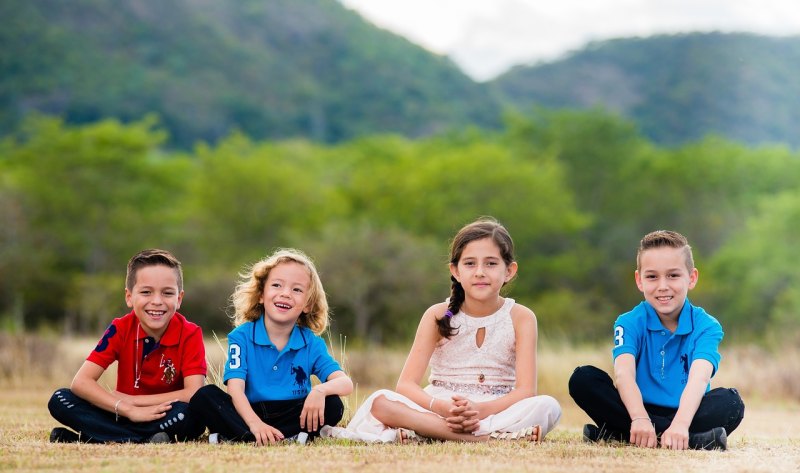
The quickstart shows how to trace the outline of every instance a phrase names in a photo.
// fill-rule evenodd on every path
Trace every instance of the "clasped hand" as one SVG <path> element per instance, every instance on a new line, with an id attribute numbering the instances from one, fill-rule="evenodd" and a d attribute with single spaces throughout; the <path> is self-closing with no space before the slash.
<path id="1" fill-rule="evenodd" d="M 480 405 L 470 400 L 458 395 L 453 395 L 451 404 L 448 410 L 449 415 L 445 418 L 448 428 L 452 431 L 458 433 L 471 433 L 478 429 L 479 423 L 481 418 L 480 413 Z"/>

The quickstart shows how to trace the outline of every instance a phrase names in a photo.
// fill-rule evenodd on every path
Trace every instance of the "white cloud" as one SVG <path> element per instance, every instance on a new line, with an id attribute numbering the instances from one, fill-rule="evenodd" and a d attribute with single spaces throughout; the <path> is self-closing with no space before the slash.
<path id="1" fill-rule="evenodd" d="M 561 0 L 554 2 L 543 2 L 539 0 L 340 0 L 345 6 L 356 10 L 378 26 L 391 30 L 434 52 L 451 56 L 467 73 L 480 80 L 492 78 L 514 65 L 554 59 L 568 51 L 579 48 L 589 41 L 609 38 L 695 31 L 745 31 L 771 35 L 800 35 L 800 2 L 792 0 Z"/>

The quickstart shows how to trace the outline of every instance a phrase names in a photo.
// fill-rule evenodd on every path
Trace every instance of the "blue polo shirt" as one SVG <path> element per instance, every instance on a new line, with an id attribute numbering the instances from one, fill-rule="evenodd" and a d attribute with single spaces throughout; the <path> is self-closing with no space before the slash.
<path id="1" fill-rule="evenodd" d="M 340 366 L 331 356 L 323 339 L 307 328 L 295 325 L 283 350 L 279 351 L 270 340 L 262 315 L 257 321 L 244 323 L 228 334 L 228 356 L 223 379 L 226 384 L 232 378 L 244 379 L 245 383 L 245 393 L 250 403 L 265 401 L 301 399 L 308 395 L 311 388 L 310 375 L 314 375 L 324 382 L 333 372 L 341 370 Z"/>
<path id="2" fill-rule="evenodd" d="M 709 361 L 713 367 L 712 377 L 717 370 L 721 356 L 718 351 L 718 347 L 724 335 L 720 323 L 702 308 L 692 305 L 687 298 L 679 316 L 677 328 L 673 334 L 663 326 L 654 308 L 644 300 L 629 312 L 619 316 L 614 325 L 615 346 L 613 350 L 614 359 L 623 354 L 628 353 L 634 355 L 636 363 L 636 382 L 642 394 L 644 403 L 673 408 L 678 408 L 681 395 L 688 380 L 689 369 L 694 360 L 701 359 Z"/>

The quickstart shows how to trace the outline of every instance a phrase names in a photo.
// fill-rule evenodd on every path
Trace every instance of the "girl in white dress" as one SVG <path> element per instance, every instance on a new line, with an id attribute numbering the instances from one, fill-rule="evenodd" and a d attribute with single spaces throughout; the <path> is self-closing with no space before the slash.
<path id="1" fill-rule="evenodd" d="M 422 316 L 413 344 L 397 384 L 396 391 L 382 390 L 373 393 L 358 410 L 346 428 L 325 428 L 321 435 L 365 441 L 402 442 L 430 439 L 472 441 L 486 441 L 492 439 L 516 439 L 538 442 L 555 426 L 561 415 L 561 408 L 553 397 L 537 394 L 536 350 L 537 342 L 537 325 L 534 313 L 528 308 L 500 295 L 501 288 L 516 276 L 517 266 L 513 256 L 513 242 L 506 229 L 493 218 L 483 218 L 462 228 L 453 240 L 450 253 L 451 295 L 447 301 L 433 305 Z M 423 389 L 420 384 L 428 365 L 431 370 L 429 384 Z"/>

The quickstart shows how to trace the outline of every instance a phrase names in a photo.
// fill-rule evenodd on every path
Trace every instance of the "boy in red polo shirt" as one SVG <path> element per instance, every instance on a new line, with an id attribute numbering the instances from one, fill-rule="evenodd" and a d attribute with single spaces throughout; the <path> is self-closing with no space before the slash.
<path id="1" fill-rule="evenodd" d="M 152 249 L 142 251 L 130 259 L 127 269 L 125 299 L 132 311 L 123 317 L 114 319 L 95 348 L 89 355 L 73 379 L 70 389 L 57 389 L 47 405 L 54 418 L 75 431 L 61 427 L 53 428 L 50 437 L 50 442 L 164 442 L 195 439 L 204 432 L 204 424 L 192 422 L 187 416 L 188 400 L 204 384 L 206 372 L 205 352 L 201 328 L 188 321 L 178 311 L 184 294 L 181 264 L 170 252 Z M 114 361 L 118 362 L 117 389 L 109 392 L 98 384 L 98 379 Z"/>

